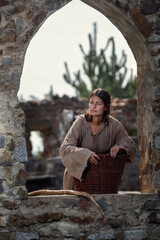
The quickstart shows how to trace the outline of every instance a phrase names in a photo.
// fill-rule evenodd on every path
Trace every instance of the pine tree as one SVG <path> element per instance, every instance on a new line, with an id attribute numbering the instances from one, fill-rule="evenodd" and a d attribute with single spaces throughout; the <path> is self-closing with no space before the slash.
<path id="1" fill-rule="evenodd" d="M 122 56 L 118 62 L 117 56 L 115 50 L 115 42 L 113 37 L 109 38 L 104 49 L 101 49 L 99 53 L 97 53 L 97 25 L 95 22 L 93 25 L 93 36 L 90 34 L 88 35 L 90 48 L 88 52 L 89 53 L 85 53 L 84 49 L 81 43 L 79 46 L 82 53 L 84 61 L 82 66 L 83 68 L 84 74 L 89 80 L 90 84 L 90 88 L 89 90 L 86 81 L 82 78 L 80 69 L 76 72 L 78 73 L 74 73 L 74 79 L 72 80 L 68 66 L 67 62 L 64 63 L 66 72 L 63 76 L 66 82 L 75 88 L 78 97 L 86 97 L 88 98 L 90 94 L 94 89 L 99 88 L 103 88 L 110 92 L 113 97 L 118 97 L 123 98 L 134 97 L 136 94 L 136 77 L 134 77 L 132 71 L 130 77 L 127 82 L 126 86 L 124 86 L 124 82 L 126 77 L 127 71 L 126 65 L 127 57 L 124 51 L 122 51 Z M 111 52 L 110 61 L 106 56 L 106 52 L 111 44 Z"/>

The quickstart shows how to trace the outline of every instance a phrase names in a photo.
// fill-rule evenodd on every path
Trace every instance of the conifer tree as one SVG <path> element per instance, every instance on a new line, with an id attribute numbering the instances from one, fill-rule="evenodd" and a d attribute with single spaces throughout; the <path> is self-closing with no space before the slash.
<path id="1" fill-rule="evenodd" d="M 113 97 L 118 97 L 123 98 L 134 97 L 136 94 L 136 78 L 133 74 L 131 69 L 130 77 L 128 80 L 126 85 L 124 87 L 124 82 L 126 77 L 127 71 L 126 63 L 128 58 L 123 50 L 120 60 L 118 60 L 115 50 L 115 42 L 113 37 L 110 37 L 107 41 L 106 46 L 97 53 L 97 25 L 95 22 L 93 25 L 93 35 L 89 34 L 88 33 L 89 43 L 90 50 L 86 53 L 81 43 L 79 46 L 81 51 L 83 55 L 83 64 L 82 66 L 85 77 L 87 77 L 89 81 L 90 89 L 88 88 L 87 83 L 82 76 L 80 69 L 74 75 L 74 79 L 72 79 L 70 73 L 67 62 L 64 63 L 66 72 L 63 76 L 66 82 L 75 88 L 78 97 L 86 97 L 88 98 L 90 94 L 94 89 L 99 88 L 103 88 L 110 92 Z M 110 60 L 106 53 L 111 44 L 111 51 Z"/>

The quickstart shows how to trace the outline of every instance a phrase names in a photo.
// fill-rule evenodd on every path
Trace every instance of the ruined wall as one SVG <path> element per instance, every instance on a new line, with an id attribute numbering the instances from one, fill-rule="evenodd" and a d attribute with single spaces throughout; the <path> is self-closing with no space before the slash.
<path id="1" fill-rule="evenodd" d="M 20 103 L 20 107 L 24 110 L 26 122 L 25 123 L 27 147 L 29 158 L 31 155 L 31 145 L 29 142 L 30 133 L 33 131 L 39 131 L 43 134 L 44 142 L 43 140 L 44 145 L 44 149 L 43 156 L 45 158 L 51 157 L 59 155 L 59 149 L 62 142 L 65 136 L 71 125 L 75 119 L 75 115 L 82 114 L 88 106 L 87 101 L 79 100 L 74 97 L 70 98 L 66 96 L 64 96 L 61 98 L 55 95 L 51 101 L 47 100 L 42 100 L 41 102 L 29 101 L 25 103 Z"/>
<path id="2" fill-rule="evenodd" d="M 23 110 L 25 114 L 25 127 L 28 155 L 31 156 L 31 152 L 32 148 L 29 138 L 32 131 L 39 131 L 43 133 L 44 143 L 44 151 L 42 154 L 44 158 L 53 157 L 59 155 L 59 148 L 64 138 L 70 127 L 75 119 L 76 115 L 83 114 L 88 107 L 88 99 L 78 99 L 74 97 L 70 98 L 71 97 L 64 96 L 61 98 L 55 95 L 51 101 L 47 100 L 43 100 L 40 102 L 33 101 L 23 102 L 20 103 L 20 106 Z M 118 119 L 123 125 L 130 136 L 137 136 L 137 125 L 136 121 L 137 113 L 137 103 L 136 99 L 113 99 L 111 106 L 111 115 Z"/>

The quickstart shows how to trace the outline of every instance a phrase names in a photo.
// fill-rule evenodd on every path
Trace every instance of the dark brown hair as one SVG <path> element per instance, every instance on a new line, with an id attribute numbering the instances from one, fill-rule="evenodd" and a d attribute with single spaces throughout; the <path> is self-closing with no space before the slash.
<path id="1" fill-rule="evenodd" d="M 98 96 L 103 102 L 106 108 L 108 108 L 104 111 L 103 118 L 103 122 L 106 124 L 108 124 L 109 119 L 108 116 L 110 113 L 111 96 L 105 89 L 100 88 L 96 89 L 91 93 L 91 94 L 89 98 L 90 101 L 90 98 L 94 96 Z M 91 122 L 93 117 L 92 116 L 87 110 L 85 113 L 85 116 L 86 120 Z"/>

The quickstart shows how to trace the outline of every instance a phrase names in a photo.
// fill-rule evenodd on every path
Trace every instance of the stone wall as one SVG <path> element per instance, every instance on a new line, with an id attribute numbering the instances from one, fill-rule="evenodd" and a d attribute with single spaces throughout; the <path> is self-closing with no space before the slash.
<path id="1" fill-rule="evenodd" d="M 36 240 L 34 239 L 43 240 L 53 239 L 56 240 L 74 240 L 78 239 L 83 240 L 134 240 L 159 240 L 160 226 L 160 197 L 156 194 L 131 194 L 121 194 L 117 195 L 113 194 L 107 195 L 97 195 L 95 198 L 97 202 L 103 210 L 109 225 L 109 229 L 108 230 L 100 213 L 94 204 L 86 198 L 79 196 L 69 196 L 65 195 L 61 196 L 48 196 L 30 197 L 24 200 L 22 204 L 18 207 L 18 201 L 10 202 L 4 199 L 1 199 L 0 213 L 1 211 L 0 221 L 1 227 L 0 240 Z"/>

